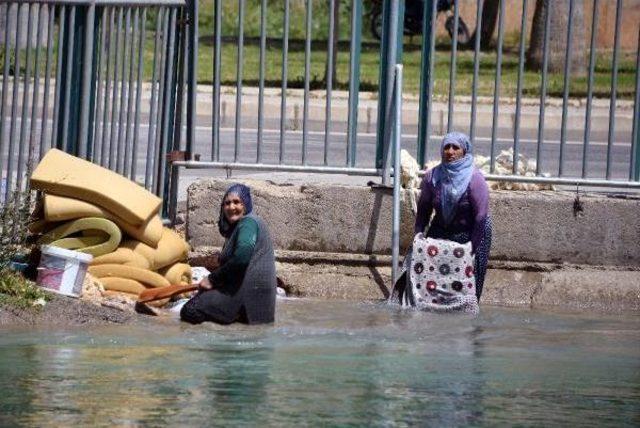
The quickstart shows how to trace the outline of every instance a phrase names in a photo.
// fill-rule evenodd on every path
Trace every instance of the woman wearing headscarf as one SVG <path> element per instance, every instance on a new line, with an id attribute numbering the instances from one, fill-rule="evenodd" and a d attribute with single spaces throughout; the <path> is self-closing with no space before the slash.
<path id="1" fill-rule="evenodd" d="M 199 293 L 184 305 L 180 312 L 181 320 L 196 324 L 209 321 L 223 324 L 229 324 L 237 321 L 250 324 L 269 323 L 274 321 L 276 290 L 275 258 L 271 238 L 266 224 L 257 216 L 252 213 L 252 201 L 249 187 L 241 184 L 234 184 L 226 191 L 221 204 L 218 225 L 220 234 L 226 239 L 219 258 L 219 267 L 199 283 L 200 289 Z"/>
<path id="2" fill-rule="evenodd" d="M 483 174 L 474 166 L 472 148 L 468 135 L 458 132 L 451 132 L 444 136 L 441 145 L 441 163 L 426 173 L 421 184 L 421 191 L 413 234 L 423 232 L 428 228 L 425 236 L 437 239 L 444 239 L 461 243 L 471 242 L 475 260 L 476 297 L 480 300 L 487 267 L 492 235 L 492 226 L 489 214 L 489 190 Z M 431 221 L 431 215 L 435 210 L 435 215 Z"/>

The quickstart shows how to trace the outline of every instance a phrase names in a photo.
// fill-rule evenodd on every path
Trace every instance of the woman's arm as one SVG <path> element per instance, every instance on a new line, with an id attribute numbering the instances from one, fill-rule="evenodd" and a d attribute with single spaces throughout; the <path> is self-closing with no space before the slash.
<path id="1" fill-rule="evenodd" d="M 414 234 L 424 231 L 430 220 L 433 208 L 433 196 L 431 183 L 432 169 L 424 175 L 420 188 L 421 188 L 421 192 L 417 207 L 417 212 L 414 227 Z"/>
<path id="2" fill-rule="evenodd" d="M 469 185 L 469 198 L 473 215 L 473 221 L 474 221 L 471 233 L 472 248 L 474 253 L 483 239 L 485 223 L 488 214 L 489 204 L 489 191 L 488 186 L 483 176 L 479 171 L 475 171 L 473 176 Z"/>
<path id="3" fill-rule="evenodd" d="M 235 238 L 234 246 L 232 255 L 221 265 L 209 275 L 209 281 L 214 286 L 225 284 L 230 280 L 244 274 L 253 254 L 257 240 L 258 234 L 258 223 L 252 218 L 248 217 L 240 220 Z"/>

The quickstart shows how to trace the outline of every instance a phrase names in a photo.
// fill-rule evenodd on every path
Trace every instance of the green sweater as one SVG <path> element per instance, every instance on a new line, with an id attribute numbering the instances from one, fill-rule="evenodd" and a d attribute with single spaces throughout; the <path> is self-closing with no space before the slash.
<path id="1" fill-rule="evenodd" d="M 236 282 L 244 273 L 248 266 L 254 251 L 257 241 L 259 228 L 256 220 L 250 217 L 244 217 L 238 222 L 237 229 L 230 239 L 225 242 L 221 256 L 221 265 L 209 275 L 210 282 L 215 286 L 219 286 Z"/>

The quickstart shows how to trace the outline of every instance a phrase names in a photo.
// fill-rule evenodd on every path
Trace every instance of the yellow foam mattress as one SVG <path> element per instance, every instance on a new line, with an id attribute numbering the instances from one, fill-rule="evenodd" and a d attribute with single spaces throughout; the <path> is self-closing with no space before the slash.
<path id="1" fill-rule="evenodd" d="M 142 269 L 149 270 L 150 266 L 149 261 L 143 256 L 128 248 L 119 247 L 113 252 L 94 258 L 90 264 L 92 265 L 115 264 L 121 264 L 127 266 L 137 267 Z"/>
<path id="2" fill-rule="evenodd" d="M 120 230 L 115 223 L 103 218 L 90 217 L 68 221 L 56 227 L 41 237 L 38 242 L 40 244 L 46 244 L 99 256 L 113 252 L 117 248 L 121 241 L 122 235 Z"/>
<path id="3" fill-rule="evenodd" d="M 171 285 L 178 284 L 190 285 L 192 281 L 192 277 L 191 266 L 185 263 L 176 263 L 160 270 L 159 273 L 165 277 Z"/>
<path id="4" fill-rule="evenodd" d="M 171 285 L 165 278 L 158 273 L 143 269 L 130 266 L 126 266 L 117 264 L 104 264 L 102 265 L 93 265 L 89 266 L 88 271 L 90 274 L 98 278 L 112 277 L 132 279 L 150 287 L 163 287 Z"/>
<path id="5" fill-rule="evenodd" d="M 127 222 L 137 226 L 142 224 L 158 212 L 162 200 L 137 184 L 114 172 L 56 149 L 50 149 L 40 162 L 31 177 L 31 185 L 32 189 L 44 191 L 55 195 L 71 197 L 92 203 L 113 213 Z"/>
<path id="6" fill-rule="evenodd" d="M 48 222 L 64 221 L 84 217 L 102 217 L 111 220 L 115 223 L 126 233 L 135 239 L 155 248 L 162 236 L 163 227 L 161 219 L 158 215 L 153 215 L 140 225 L 135 225 L 128 222 L 105 209 L 91 203 L 77 199 L 49 194 L 45 194 L 43 198 L 43 205 L 44 219 Z"/>
<path id="7" fill-rule="evenodd" d="M 128 248 L 145 257 L 149 262 L 151 269 L 155 271 L 163 268 L 178 262 L 186 260 L 189 250 L 189 246 L 185 240 L 175 232 L 168 228 L 163 228 L 163 234 L 161 239 L 158 243 L 157 248 L 153 248 L 141 242 L 133 240 L 128 240 L 122 243 L 121 247 Z"/>

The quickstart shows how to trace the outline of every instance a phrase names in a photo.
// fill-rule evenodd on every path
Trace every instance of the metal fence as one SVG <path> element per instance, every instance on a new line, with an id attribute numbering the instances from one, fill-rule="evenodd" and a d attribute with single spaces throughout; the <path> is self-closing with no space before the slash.
<path id="1" fill-rule="evenodd" d="M 2 43 L 0 125 L 0 175 L 3 179 L 2 200 L 25 190 L 30 171 L 48 149 L 54 147 L 87 159 L 127 176 L 161 196 L 167 192 L 166 154 L 180 137 L 175 135 L 183 122 L 183 86 L 185 63 L 179 59 L 186 57 L 187 34 L 185 1 L 173 0 L 130 1 L 110 0 L 86 1 L 56 0 L 52 1 L 0 1 L 0 14 L 6 25 Z"/>
<path id="2" fill-rule="evenodd" d="M 597 46 L 595 34 L 599 24 L 599 0 L 583 3 L 592 10 L 590 19 L 584 18 L 585 34 L 591 34 L 589 45 L 584 47 L 590 59 L 583 78 L 588 83 L 583 100 L 576 90 L 570 65 L 575 50 L 576 0 L 566 0 L 568 24 L 560 37 L 555 29 L 555 39 L 565 39 L 563 52 L 563 70 L 550 72 L 548 64 L 550 55 L 551 13 L 543 13 L 543 60 L 536 77 L 539 81 L 535 96 L 524 97 L 524 80 L 532 71 L 525 66 L 525 55 L 531 30 L 533 0 L 519 0 L 521 27 L 517 37 L 517 82 L 514 89 L 504 87 L 505 9 L 513 3 L 500 2 L 493 46 L 489 51 L 481 49 L 479 37 L 464 46 L 457 41 L 461 0 L 454 1 L 450 14 L 453 25 L 452 40 L 436 39 L 436 29 L 442 22 L 438 19 L 437 0 L 425 0 L 423 8 L 419 100 L 415 129 L 412 134 L 411 112 L 405 115 L 402 146 L 415 155 L 421 165 L 439 158 L 437 144 L 445 132 L 458 129 L 471 135 L 477 154 L 488 158 L 489 178 L 493 180 L 588 184 L 596 186 L 639 187 L 638 112 L 637 102 L 633 114 L 617 100 L 621 21 L 624 9 L 621 1 L 617 1 L 614 33 L 616 42 L 612 51 L 605 52 Z M 390 141 L 391 89 L 395 63 L 402 63 L 405 2 L 400 0 L 380 2 L 383 13 L 383 36 L 379 48 L 380 61 L 374 137 L 359 132 L 358 127 L 362 122 L 360 83 L 363 40 L 363 22 L 371 17 L 364 14 L 363 0 L 341 1 L 350 12 L 348 49 L 342 42 L 340 51 L 349 57 L 347 114 L 344 126 L 336 119 L 333 73 L 325 72 L 321 81 L 311 75 L 312 63 L 322 62 L 326 70 L 333 68 L 337 45 L 333 29 L 336 0 L 296 2 L 304 5 L 304 15 L 299 11 L 292 20 L 304 22 L 304 72 L 292 80 L 290 28 L 292 19 L 291 0 L 275 3 L 260 1 L 259 35 L 247 44 L 247 0 L 228 2 L 214 0 L 211 4 L 213 16 L 212 47 L 199 45 L 200 58 L 211 55 L 212 74 L 203 78 L 211 83 L 212 108 L 209 122 L 204 118 L 202 124 L 211 124 L 209 143 L 188 139 L 189 153 L 201 154 L 200 162 L 190 161 L 177 164 L 194 168 L 215 168 L 320 172 L 380 175 L 389 164 L 387 145 Z M 594 113 L 594 90 L 597 73 L 596 63 L 610 65 L 608 109 L 598 100 L 597 122 Z M 473 73 L 469 101 L 461 101 L 455 94 L 460 87 L 458 57 L 473 55 Z M 270 79 L 278 81 L 280 105 L 265 107 L 265 95 Z M 487 62 L 493 74 L 490 100 L 479 96 L 480 76 L 486 74 Z M 255 89 L 247 87 L 247 55 L 258 56 Z M 291 108 L 292 98 L 289 83 L 301 81 L 301 109 Z M 281 55 L 279 74 L 267 73 L 265 62 L 268 55 Z M 561 96 L 548 96 L 549 81 L 563 75 Z M 447 98 L 435 106 L 434 82 L 448 87 Z M 481 32 L 484 0 L 476 0 L 476 34 Z M 226 16 L 234 13 L 235 27 L 223 34 L 223 6 Z M 436 77 L 435 71 L 445 52 L 449 75 Z M 221 75 L 230 68 L 236 75 L 224 87 Z M 558 10 L 555 3 L 546 1 L 543 11 Z M 320 6 L 330 11 L 318 18 L 314 15 Z M 323 113 L 319 112 L 319 96 L 323 98 Z M 283 28 L 274 29 L 273 22 L 281 23 Z M 315 30 L 322 23 L 327 32 Z M 293 116 L 300 127 L 290 125 Z M 635 84 L 637 89 L 639 72 L 635 72 Z"/>
<path id="3" fill-rule="evenodd" d="M 482 52 L 479 37 L 471 40 L 473 52 L 473 74 L 470 111 L 456 112 L 456 86 L 458 48 L 459 0 L 455 0 L 453 39 L 450 46 L 448 93 L 444 131 L 458 130 L 469 133 L 480 154 L 489 157 L 489 179 L 621 187 L 640 187 L 639 93 L 640 85 L 640 41 L 635 55 L 635 101 L 631 118 L 619 109 L 617 96 L 620 49 L 621 20 L 624 10 L 622 0 L 617 0 L 615 9 L 614 44 L 612 51 L 606 51 L 598 58 L 600 50 L 597 42 L 602 2 L 595 0 L 584 2 L 570 0 L 561 2 L 525 0 L 516 3 L 521 6 L 518 40 L 517 80 L 515 93 L 503 94 L 501 86 L 506 21 L 506 8 L 515 4 L 504 0 L 499 2 L 495 46 L 490 52 Z M 424 6 L 419 123 L 417 157 L 421 165 L 430 158 L 437 157 L 437 143 L 440 137 L 434 130 L 433 86 L 436 57 L 436 0 L 426 0 Z M 522 124 L 523 110 L 529 101 L 523 98 L 523 86 L 528 38 L 532 30 L 531 9 L 535 4 L 542 26 L 542 62 L 534 71 L 540 74 L 539 95 L 536 102 L 537 116 L 526 137 Z M 484 115 L 482 125 L 487 129 L 483 136 L 478 135 L 478 90 L 480 62 L 494 55 L 495 59 L 492 109 L 490 118 Z M 592 128 L 595 118 L 593 114 L 596 61 L 601 67 L 611 65 L 607 118 L 599 117 L 599 122 L 607 121 L 597 132 Z M 550 75 L 549 64 L 551 55 L 562 56 L 562 98 L 558 102 L 562 107 L 549 107 L 556 101 L 547 94 Z M 583 77 L 572 71 L 572 56 L 588 52 L 588 64 L 583 78 L 587 81 L 586 95 L 580 100 L 572 92 L 572 77 Z M 499 150 L 511 158 L 508 166 L 511 170 L 508 178 L 496 175 L 498 165 L 497 160 Z M 589 44 L 576 50 L 579 13 L 584 13 L 584 36 L 590 33 Z M 476 34 L 482 34 L 484 0 L 476 0 Z M 565 14 L 566 22 L 560 35 L 557 28 L 550 25 L 553 14 Z M 523 176 L 522 155 L 534 162 L 529 173 Z M 561 41 L 562 51 L 551 52 L 551 35 Z M 616 119 L 625 115 L 626 128 L 619 129 Z M 631 30 L 640 37 L 640 25 L 636 22 Z M 508 98 L 515 98 L 515 107 L 504 101 Z M 578 5 L 584 5 L 585 10 L 577 11 Z M 591 19 L 587 20 L 587 12 L 591 12 Z M 574 108 L 576 100 L 580 107 Z"/>

